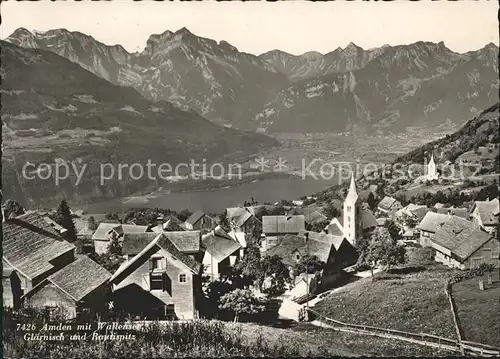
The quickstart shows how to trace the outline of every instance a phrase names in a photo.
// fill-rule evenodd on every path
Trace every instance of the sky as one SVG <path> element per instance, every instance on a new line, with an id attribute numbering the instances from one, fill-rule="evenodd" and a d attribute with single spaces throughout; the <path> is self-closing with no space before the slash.
<path id="1" fill-rule="evenodd" d="M 2 2 L 0 6 L 2 21 L 0 29 L 0 38 L 4 39 L 19 27 L 41 31 L 58 28 L 85 33 L 108 45 L 121 44 L 128 52 L 142 51 L 149 36 L 169 30 L 174 31 L 184 27 L 199 36 L 228 42 L 242 51 L 258 55 L 276 48 L 296 55 L 311 51 L 326 53 L 353 42 L 366 49 L 385 45 L 409 44 L 419 41 L 444 42 L 449 49 L 461 53 L 478 49 L 491 42 L 499 45 L 497 2 L 493 0 L 431 1 L 412 2 L 400 0 L 392 2 L 318 2 L 292 1 L 271 3 L 267 2 L 135 2 L 124 0 L 89 2 L 58 1 L 53 2 L 45 0 L 38 2 Z"/>

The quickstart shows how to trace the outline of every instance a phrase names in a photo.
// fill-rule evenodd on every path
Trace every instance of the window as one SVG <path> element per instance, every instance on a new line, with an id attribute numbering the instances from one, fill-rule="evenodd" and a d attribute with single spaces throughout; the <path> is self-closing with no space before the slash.
<path id="1" fill-rule="evenodd" d="M 150 273 L 150 289 L 153 290 L 164 290 L 164 277 L 162 273 Z"/>
<path id="2" fill-rule="evenodd" d="M 350 222 L 351 221 L 351 217 L 349 215 L 348 217 L 348 221 Z"/>
<path id="3" fill-rule="evenodd" d="M 300 260 L 300 255 L 298 254 L 296 254 L 296 259 L 299 260 Z"/>
<path id="4" fill-rule="evenodd" d="M 179 281 L 180 283 L 184 283 L 187 282 L 187 278 L 186 274 L 180 274 L 179 277 Z"/>

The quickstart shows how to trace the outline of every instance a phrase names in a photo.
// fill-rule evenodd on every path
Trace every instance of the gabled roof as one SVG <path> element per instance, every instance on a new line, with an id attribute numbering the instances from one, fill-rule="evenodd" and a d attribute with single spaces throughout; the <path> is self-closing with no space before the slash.
<path id="1" fill-rule="evenodd" d="M 437 213 L 444 214 L 448 214 L 456 216 L 463 218 L 467 218 L 468 216 L 468 212 L 467 208 L 453 208 L 449 207 L 451 208 L 441 208 L 437 209 Z"/>
<path id="2" fill-rule="evenodd" d="M 226 211 L 226 215 L 228 220 L 230 224 L 233 224 L 239 227 L 243 226 L 253 215 L 250 211 L 245 208 L 237 207 L 233 207 L 235 208 L 227 208 Z"/>
<path id="3" fill-rule="evenodd" d="M 124 234 L 123 238 L 122 249 L 123 254 L 131 256 L 135 255 L 142 251 L 148 244 L 158 236 L 158 233 L 150 232 L 144 233 L 128 233 Z"/>
<path id="4" fill-rule="evenodd" d="M 201 236 L 200 231 L 179 231 L 177 232 L 162 232 L 176 247 L 179 251 L 188 253 L 200 251 L 200 238 Z M 138 253 L 157 237 L 159 233 L 151 232 L 147 232 L 143 233 L 126 233 L 123 237 L 123 254 L 128 255 L 135 255 Z"/>
<path id="5" fill-rule="evenodd" d="M 31 279 L 32 279 L 52 269 L 53 265 L 50 262 L 63 254 L 75 249 L 74 245 L 61 238 L 53 228 L 38 213 L 33 212 L 9 219 L 3 223 L 3 257 L 12 267 Z"/>
<path id="6" fill-rule="evenodd" d="M 201 231 L 172 231 L 170 232 L 164 232 L 164 235 L 176 246 L 179 251 L 187 253 L 190 252 L 196 252 L 200 251 Z"/>
<path id="7" fill-rule="evenodd" d="M 417 228 L 424 231 L 429 232 L 435 233 L 437 230 L 439 225 L 442 225 L 446 220 L 448 216 L 447 214 L 443 214 L 432 212 L 428 212 L 417 226 Z"/>
<path id="8" fill-rule="evenodd" d="M 283 234 L 292 233 L 298 233 L 305 230 L 305 215 L 291 215 L 289 216 L 283 215 L 279 216 L 262 216 L 262 233 L 279 233 Z"/>
<path id="9" fill-rule="evenodd" d="M 172 256 L 180 261 L 194 273 L 198 275 L 201 269 L 201 264 L 197 262 L 191 256 L 181 253 L 171 241 L 163 233 L 158 235 L 137 254 L 132 258 L 120 266 L 110 279 L 110 282 L 114 282 L 116 284 L 124 279 L 128 275 L 127 271 L 131 270 L 132 271 L 136 269 L 138 263 L 142 263 L 148 259 L 152 252 L 156 253 L 160 249 L 167 251 Z M 157 250 L 154 250 L 156 246 Z M 123 279 L 116 279 L 121 278 Z"/>
<path id="10" fill-rule="evenodd" d="M 91 238 L 94 240 L 109 240 L 108 233 L 114 230 L 120 235 L 128 233 L 128 234 L 139 233 L 144 233 L 148 231 L 148 226 L 135 225 L 131 224 L 123 224 L 109 223 L 101 222 Z"/>
<path id="11" fill-rule="evenodd" d="M 462 260 L 465 260 L 486 243 L 493 238 L 492 235 L 476 227 L 474 223 L 465 219 L 455 216 L 448 216 L 447 220 L 440 226 L 432 238 L 432 241 L 448 249 Z"/>
<path id="12" fill-rule="evenodd" d="M 204 215 L 205 217 L 205 213 L 200 211 L 197 211 L 193 213 L 185 222 L 190 224 L 193 225 L 197 223 Z"/>
<path id="13" fill-rule="evenodd" d="M 378 224 L 377 220 L 370 209 L 368 208 L 362 208 L 360 211 L 360 217 L 361 225 L 363 230 L 378 226 Z"/>
<path id="14" fill-rule="evenodd" d="M 387 196 L 386 196 L 379 202 L 378 207 L 384 210 L 390 210 L 390 209 L 394 204 L 397 200 L 395 198 Z"/>
<path id="15" fill-rule="evenodd" d="M 92 237 L 93 240 L 108 240 L 107 234 L 113 229 L 119 230 L 121 224 L 111 223 L 107 223 L 101 222 L 98 227 L 94 233 Z"/>
<path id="16" fill-rule="evenodd" d="M 242 248 L 241 244 L 235 239 L 234 239 L 226 232 L 219 226 L 218 227 L 202 237 L 202 246 L 205 250 L 207 252 L 219 262 L 223 261 L 225 259 L 241 248 Z"/>
<path id="17" fill-rule="evenodd" d="M 342 244 L 342 243 L 345 239 L 343 235 L 336 235 L 323 233 L 311 232 L 307 232 L 310 240 L 315 241 L 319 241 L 327 243 L 333 245 L 336 250 L 338 250 Z"/>
<path id="18" fill-rule="evenodd" d="M 343 228 L 342 226 L 336 218 L 333 218 L 330 222 L 330 223 L 326 228 L 328 234 L 333 235 L 339 236 L 343 236 Z"/>
<path id="19" fill-rule="evenodd" d="M 490 201 L 477 201 L 473 203 L 472 212 L 477 208 L 480 217 L 483 225 L 495 225 L 499 223 L 498 212 L 499 214 L 499 200 L 496 198 Z"/>
<path id="20" fill-rule="evenodd" d="M 306 211 L 305 212 L 304 214 L 306 222 L 310 224 L 320 223 L 325 221 L 328 219 L 325 215 L 318 211 L 314 211 L 310 213 Z"/>
<path id="21" fill-rule="evenodd" d="M 86 256 L 81 256 L 73 262 L 69 264 L 47 278 L 46 280 L 52 283 L 68 295 L 75 301 L 79 301 L 108 280 L 112 276 L 109 272 L 91 259 Z M 37 290 L 37 288 L 44 282 L 42 282 L 24 296 L 29 296 Z"/>
<path id="22" fill-rule="evenodd" d="M 334 243 L 336 243 L 340 247 L 342 241 L 336 236 L 327 235 L 313 232 L 309 232 L 309 238 L 306 243 L 305 236 L 287 234 L 278 238 L 278 243 L 274 246 L 266 250 L 263 254 L 266 256 L 270 256 L 277 255 L 283 259 L 283 263 L 287 265 L 292 265 L 297 262 L 294 255 L 297 251 L 302 256 L 309 254 L 309 256 L 316 256 L 322 261 L 326 263 L 332 250 L 336 250 Z"/>

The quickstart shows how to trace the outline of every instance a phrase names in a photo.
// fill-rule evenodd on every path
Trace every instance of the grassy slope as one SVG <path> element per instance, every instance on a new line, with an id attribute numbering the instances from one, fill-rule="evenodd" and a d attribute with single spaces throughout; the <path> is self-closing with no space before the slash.
<path id="1" fill-rule="evenodd" d="M 456 303 L 460 321 L 464 334 L 466 340 L 478 342 L 493 345 L 500 347 L 500 318 L 499 313 L 500 283 L 498 279 L 498 270 L 494 272 L 493 283 L 490 287 L 485 280 L 486 290 L 480 292 L 477 278 L 458 283 L 453 286 L 453 295 Z"/>
<path id="2" fill-rule="evenodd" d="M 347 286 L 341 291 L 332 294 L 316 305 L 315 310 L 331 318 L 349 323 L 362 324 L 418 333 L 422 332 L 450 338 L 455 338 L 454 324 L 448 301 L 444 292 L 444 282 L 454 271 L 438 265 L 429 265 L 424 268 L 406 266 L 408 274 L 400 273 L 394 274 L 380 273 L 374 282 L 369 278 L 362 279 Z"/>
<path id="3" fill-rule="evenodd" d="M 339 356 L 422 356 L 448 355 L 451 353 L 440 351 L 435 349 L 400 341 L 333 331 L 328 329 L 316 327 L 310 324 L 306 327 L 306 323 L 300 323 L 296 326 L 289 329 L 283 329 L 261 326 L 247 323 L 235 324 L 228 323 L 227 326 L 231 328 L 241 327 L 242 333 L 247 342 L 256 342 L 259 337 L 266 338 L 267 343 L 272 346 L 287 343 L 291 346 L 301 348 L 301 354 L 305 354 L 308 352 L 321 355 L 324 354 Z"/>

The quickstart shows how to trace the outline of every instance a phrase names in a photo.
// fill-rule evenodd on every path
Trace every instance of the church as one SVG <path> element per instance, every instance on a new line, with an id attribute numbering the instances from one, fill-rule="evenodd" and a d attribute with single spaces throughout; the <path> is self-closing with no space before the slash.
<path id="1" fill-rule="evenodd" d="M 352 175 L 348 192 L 343 205 L 343 212 L 341 217 L 333 219 L 330 225 L 327 227 L 330 234 L 338 234 L 343 235 L 355 248 L 358 239 L 369 233 L 378 226 L 378 222 L 369 207 L 367 203 L 363 201 L 365 199 L 358 196 L 354 175 Z"/>
<path id="2" fill-rule="evenodd" d="M 431 156 L 426 168 L 426 173 L 423 175 L 417 178 L 417 182 L 421 182 L 429 181 L 438 180 L 439 175 L 438 177 L 437 167 L 434 159 L 433 152 L 431 152 Z"/>

